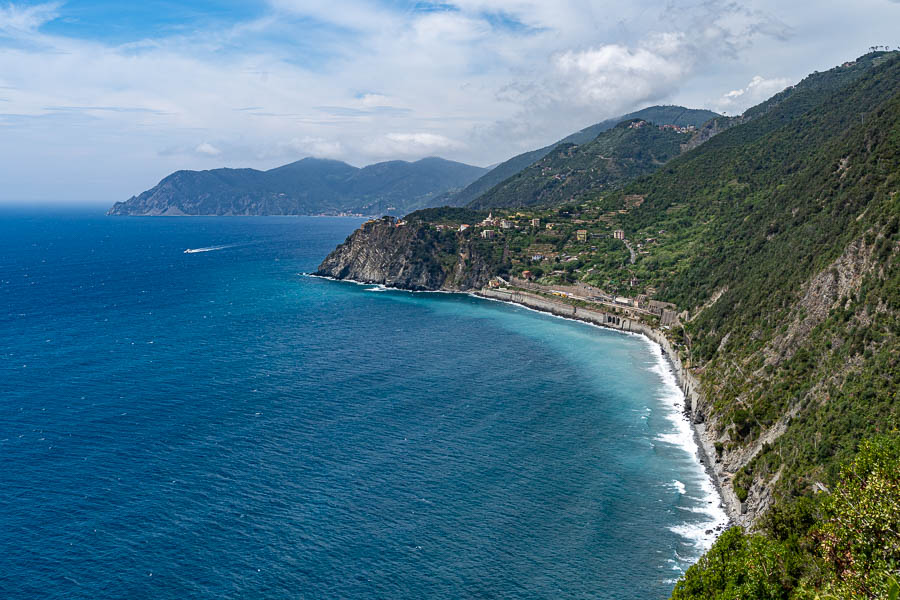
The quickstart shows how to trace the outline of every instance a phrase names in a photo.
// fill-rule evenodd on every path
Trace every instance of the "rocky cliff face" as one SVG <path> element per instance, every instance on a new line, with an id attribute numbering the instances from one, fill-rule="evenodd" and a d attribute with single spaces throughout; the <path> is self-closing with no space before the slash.
<path id="1" fill-rule="evenodd" d="M 483 244 L 467 235 L 451 231 L 439 231 L 427 225 L 418 223 L 400 224 L 390 217 L 368 222 L 353 233 L 324 260 L 316 271 L 317 275 L 419 291 L 431 290 L 462 291 L 482 288 L 496 272 L 503 258 L 495 256 L 494 245 Z"/>

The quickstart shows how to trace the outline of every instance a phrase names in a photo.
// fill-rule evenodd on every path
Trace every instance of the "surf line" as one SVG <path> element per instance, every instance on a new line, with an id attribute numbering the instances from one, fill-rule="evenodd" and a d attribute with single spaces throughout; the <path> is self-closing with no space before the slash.
<path id="1" fill-rule="evenodd" d="M 659 435 L 654 440 L 680 448 L 694 459 L 698 468 L 695 481 L 700 490 L 700 497 L 690 497 L 699 504 L 688 512 L 703 514 L 702 521 L 686 521 L 667 529 L 687 541 L 694 554 L 687 562 L 681 561 L 674 567 L 682 572 L 710 548 L 720 533 L 733 523 L 731 514 L 734 508 L 729 506 L 711 467 L 710 457 L 703 445 L 701 434 L 684 415 L 687 397 L 679 383 L 673 363 L 660 343 L 641 329 L 634 330 L 622 329 L 591 320 L 556 313 L 543 306 L 535 306 L 519 301 L 486 295 L 481 291 L 473 291 L 466 295 L 507 305 L 559 319 L 576 322 L 620 334 L 640 337 L 647 344 L 653 363 L 649 370 L 660 378 L 661 392 L 659 399 L 665 408 L 664 415 L 673 431 Z M 678 481 L 679 492 L 684 484 Z"/>

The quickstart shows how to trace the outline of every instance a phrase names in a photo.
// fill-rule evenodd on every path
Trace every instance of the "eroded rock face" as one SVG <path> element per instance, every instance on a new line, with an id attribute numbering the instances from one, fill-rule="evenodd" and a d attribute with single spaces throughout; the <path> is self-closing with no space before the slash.
<path id="1" fill-rule="evenodd" d="M 826 320 L 831 310 L 843 306 L 847 300 L 859 292 L 867 275 L 879 268 L 873 247 L 861 237 L 850 242 L 838 258 L 807 280 L 797 291 L 797 299 L 783 323 L 783 329 L 772 337 L 758 352 L 765 357 L 765 365 L 776 368 L 788 361 L 799 349 L 809 348 L 815 328 Z M 776 422 L 761 430 L 752 441 L 728 444 L 733 439 L 728 414 L 716 410 L 714 403 L 716 398 L 730 391 L 725 383 L 728 372 L 708 373 L 704 380 L 706 384 L 698 399 L 696 414 L 707 422 L 710 441 L 722 443 L 726 449 L 718 455 L 714 470 L 722 485 L 723 495 L 738 503 L 731 482 L 741 469 L 748 466 L 768 446 L 773 446 L 780 437 L 790 432 L 791 422 L 829 399 L 828 387 L 840 387 L 848 373 L 861 367 L 863 358 L 857 357 L 837 367 L 818 372 L 811 379 L 812 384 L 803 395 L 786 404 Z M 752 528 L 776 501 L 776 490 L 784 468 L 783 463 L 776 472 L 755 473 L 746 485 L 748 494 L 739 514 L 732 519 L 738 524 Z M 771 374 L 764 368 L 753 370 L 750 361 L 740 364 L 750 389 L 738 400 L 749 403 L 755 390 L 774 386 L 783 375 L 776 370 Z M 853 315 L 854 323 L 867 324 L 874 318 L 863 306 Z M 719 354 L 727 353 L 727 335 L 720 345 Z M 835 333 L 832 339 L 834 346 L 841 345 L 840 333 Z"/>
<path id="2" fill-rule="evenodd" d="M 460 291 L 482 288 L 496 272 L 499 262 L 480 249 L 470 235 L 456 232 L 440 232 L 427 225 L 416 223 L 400 225 L 391 218 L 366 222 L 321 262 L 317 275 L 419 291 Z"/>

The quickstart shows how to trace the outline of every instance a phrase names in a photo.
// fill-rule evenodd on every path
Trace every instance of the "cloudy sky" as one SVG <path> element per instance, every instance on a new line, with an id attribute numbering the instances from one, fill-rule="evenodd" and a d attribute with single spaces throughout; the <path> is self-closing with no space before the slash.
<path id="1" fill-rule="evenodd" d="M 74 0 L 42 3 L 0 0 L 0 202 L 84 202 L 110 204 L 146 189 L 175 169 L 249 166 L 266 169 L 310 155 L 342 159 L 358 166 L 387 159 L 413 159 L 436 155 L 485 166 L 551 142 L 592 123 L 652 104 L 677 103 L 736 114 L 816 70 L 824 70 L 866 52 L 870 45 L 900 46 L 900 0 L 872 0 L 799 2 L 707 0 L 449 0 L 442 2 L 395 0 L 141 0 Z"/>

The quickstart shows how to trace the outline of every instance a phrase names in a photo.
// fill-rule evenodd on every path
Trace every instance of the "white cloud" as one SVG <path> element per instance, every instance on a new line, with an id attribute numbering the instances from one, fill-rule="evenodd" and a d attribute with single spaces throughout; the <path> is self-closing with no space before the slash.
<path id="1" fill-rule="evenodd" d="M 723 94 L 717 103 L 717 110 L 729 112 L 740 112 L 765 100 L 789 86 L 791 82 L 785 78 L 775 78 L 767 79 L 757 74 L 745 87 L 733 90 Z"/>
<path id="2" fill-rule="evenodd" d="M 358 32 L 374 31 L 392 26 L 395 22 L 393 14 L 387 11 L 378 9 L 375 3 L 358 0 L 269 0 L 269 4 L 278 12 L 292 14 L 343 27 Z"/>
<path id="3" fill-rule="evenodd" d="M 556 57 L 555 66 L 564 86 L 566 98 L 575 103 L 591 106 L 601 105 L 616 110 L 623 106 L 654 100 L 668 95 L 692 67 L 692 60 L 684 51 L 683 34 L 666 34 L 640 47 L 632 49 L 618 44 L 608 45 L 581 51 L 568 51 Z"/>
<path id="4" fill-rule="evenodd" d="M 375 157 L 380 160 L 395 159 L 414 159 L 461 148 L 464 144 L 443 135 L 425 132 L 413 132 L 399 133 L 395 132 L 364 140 L 360 148 L 368 155 Z"/>
<path id="5" fill-rule="evenodd" d="M 23 34 L 33 32 L 45 24 L 59 17 L 60 2 L 53 2 L 27 6 L 12 4 L 0 7 L 0 31 L 9 34 Z"/>
<path id="6" fill-rule="evenodd" d="M 459 143 L 452 140 L 444 136 L 430 133 L 392 133 L 385 136 L 388 141 L 429 149 L 439 149 L 459 147 Z"/>
<path id="7" fill-rule="evenodd" d="M 359 100 L 359 104 L 368 108 L 387 105 L 390 103 L 390 99 L 386 96 L 382 94 L 370 93 L 360 95 Z"/>
<path id="8" fill-rule="evenodd" d="M 300 138 L 296 137 L 277 145 L 279 151 L 276 154 L 277 157 L 289 157 L 292 159 L 297 159 L 307 156 L 313 156 L 321 158 L 340 158 L 344 156 L 346 151 L 343 145 L 339 141 L 307 136 Z"/>
<path id="9" fill-rule="evenodd" d="M 222 151 L 218 148 L 207 142 L 203 142 L 196 147 L 195 150 L 197 153 L 209 156 L 218 156 L 222 154 Z"/>

